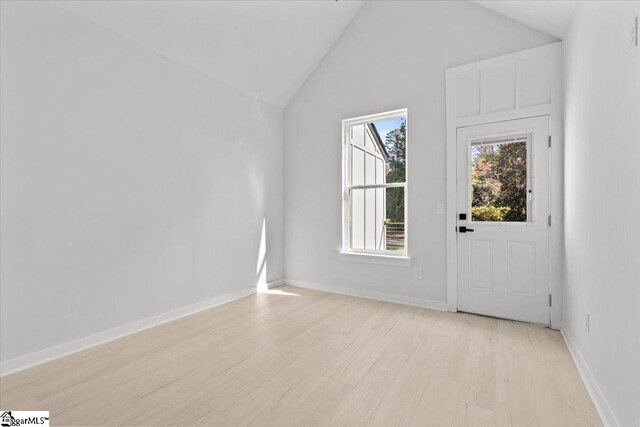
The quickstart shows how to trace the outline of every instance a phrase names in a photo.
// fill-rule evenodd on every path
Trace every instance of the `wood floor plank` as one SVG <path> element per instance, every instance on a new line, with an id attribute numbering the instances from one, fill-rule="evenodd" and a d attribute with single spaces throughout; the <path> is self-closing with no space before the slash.
<path id="1" fill-rule="evenodd" d="M 107 343 L 0 379 L 0 405 L 3 409 L 50 410 L 52 425 L 87 426 L 217 425 L 222 426 L 537 426 L 602 426 L 559 332 L 530 325 L 461 313 L 455 314 L 292 287 L 283 286 L 269 292 L 257 294 Z"/>

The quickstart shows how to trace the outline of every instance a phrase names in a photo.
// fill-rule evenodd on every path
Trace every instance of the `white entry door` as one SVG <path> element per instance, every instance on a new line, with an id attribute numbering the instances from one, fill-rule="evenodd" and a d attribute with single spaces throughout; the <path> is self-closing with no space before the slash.
<path id="1" fill-rule="evenodd" d="M 460 128 L 457 131 L 457 222 L 458 310 L 468 312 L 540 324 L 549 325 L 550 318 L 549 251 L 549 116 L 542 116 Z"/>

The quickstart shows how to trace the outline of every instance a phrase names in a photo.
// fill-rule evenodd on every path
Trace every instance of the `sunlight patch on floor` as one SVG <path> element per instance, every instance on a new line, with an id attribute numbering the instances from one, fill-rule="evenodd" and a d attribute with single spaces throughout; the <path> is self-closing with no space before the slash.
<path id="1" fill-rule="evenodd" d="M 263 294 L 279 295 L 288 296 L 301 296 L 298 294 L 284 291 L 276 289 L 267 289 L 263 290 L 259 290 L 258 293 Z"/>

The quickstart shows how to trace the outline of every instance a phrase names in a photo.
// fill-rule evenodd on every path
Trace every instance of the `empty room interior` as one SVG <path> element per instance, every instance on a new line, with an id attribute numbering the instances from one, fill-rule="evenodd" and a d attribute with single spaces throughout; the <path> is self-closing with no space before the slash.
<path id="1" fill-rule="evenodd" d="M 0 0 L 0 426 L 435 426 L 640 427 L 640 1 L 459 0 L 115 1 Z"/>

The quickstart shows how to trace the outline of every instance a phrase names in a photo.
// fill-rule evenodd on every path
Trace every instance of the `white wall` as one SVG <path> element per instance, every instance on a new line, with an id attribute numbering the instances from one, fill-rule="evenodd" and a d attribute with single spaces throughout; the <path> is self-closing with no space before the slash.
<path id="1" fill-rule="evenodd" d="M 1 88 L 2 92 L 1 139 L 1 361 L 7 360 L 211 298 L 257 286 L 261 228 L 266 220 L 267 280 L 282 278 L 282 112 L 49 3 L 1 2 Z"/>
<path id="2" fill-rule="evenodd" d="M 640 236 L 639 216 L 640 202 L 640 48 L 631 45 L 631 31 L 634 17 L 640 14 L 640 2 L 579 2 L 564 42 L 565 60 L 565 212 L 566 274 L 564 296 L 565 305 L 563 331 L 584 365 L 583 369 L 605 420 L 615 426 L 614 416 L 621 426 L 640 426 Z M 585 314 L 590 312 L 591 328 L 588 334 L 585 325 Z"/>
<path id="3" fill-rule="evenodd" d="M 367 2 L 339 40 L 285 110 L 285 276 L 290 279 L 333 288 L 354 290 L 360 293 L 394 295 L 400 300 L 429 304 L 433 301 L 446 302 L 446 261 L 445 216 L 436 214 L 436 203 L 444 203 L 446 190 L 445 173 L 446 122 L 445 117 L 445 68 L 551 43 L 556 40 L 467 2 Z M 424 279 L 414 279 L 413 268 L 344 262 L 337 258 L 341 243 L 341 119 L 408 107 L 409 254 L 412 258 L 412 267 L 423 267 Z"/>

